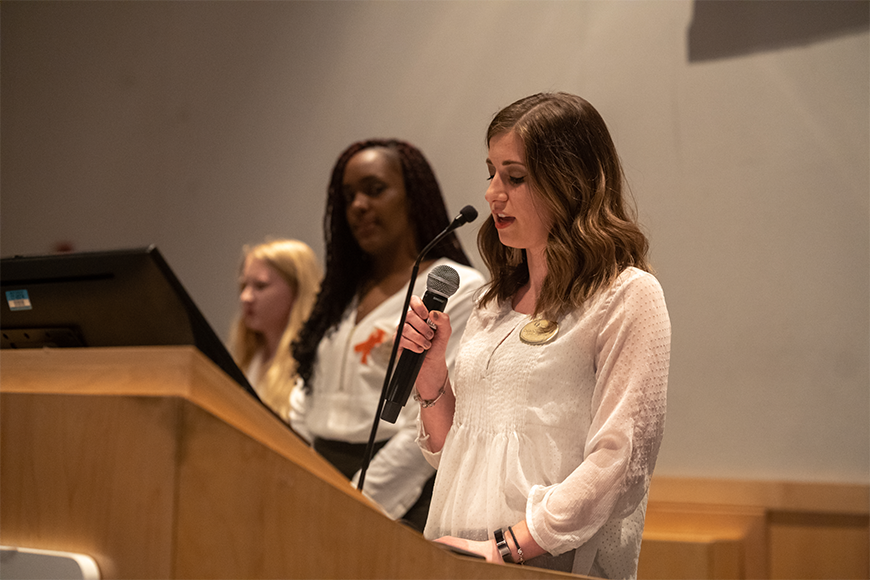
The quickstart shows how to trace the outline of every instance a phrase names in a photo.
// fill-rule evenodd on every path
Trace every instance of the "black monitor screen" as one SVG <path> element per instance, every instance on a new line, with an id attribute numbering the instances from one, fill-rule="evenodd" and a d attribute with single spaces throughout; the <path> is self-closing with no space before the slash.
<path id="1" fill-rule="evenodd" d="M 154 345 L 194 345 L 254 397 L 256 393 L 155 246 L 140 249 L 13 257 L 0 260 L 0 281 L 2 348 L 147 346 Z"/>

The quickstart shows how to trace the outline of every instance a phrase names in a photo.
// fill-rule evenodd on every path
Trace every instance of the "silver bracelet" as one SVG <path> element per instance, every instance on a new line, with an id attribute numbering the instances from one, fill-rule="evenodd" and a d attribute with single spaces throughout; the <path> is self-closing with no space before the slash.
<path id="1" fill-rule="evenodd" d="M 428 408 L 434 406 L 443 395 L 445 391 L 449 378 L 449 372 L 445 379 L 445 380 L 434 399 L 422 399 L 419 394 L 416 390 L 413 397 L 416 402 L 420 403 L 422 408 Z"/>

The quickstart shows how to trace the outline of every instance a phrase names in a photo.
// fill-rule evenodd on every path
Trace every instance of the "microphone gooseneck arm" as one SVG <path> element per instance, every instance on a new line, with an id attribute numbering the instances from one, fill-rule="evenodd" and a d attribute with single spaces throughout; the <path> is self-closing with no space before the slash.
<path id="1" fill-rule="evenodd" d="M 372 457 L 378 427 L 385 404 L 385 400 L 398 350 L 399 339 L 406 320 L 408 310 L 420 264 L 428 252 L 445 237 L 459 227 L 476 219 L 478 212 L 473 206 L 466 205 L 446 228 L 424 247 L 418 256 L 413 266 L 410 280 L 403 305 L 395 339 L 392 346 L 391 353 L 371 431 L 365 452 L 358 482 L 357 489 L 362 491 L 366 473 Z"/>

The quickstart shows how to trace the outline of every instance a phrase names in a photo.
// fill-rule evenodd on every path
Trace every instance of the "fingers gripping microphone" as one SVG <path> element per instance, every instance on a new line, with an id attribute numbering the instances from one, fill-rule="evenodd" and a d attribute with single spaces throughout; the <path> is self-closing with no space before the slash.
<path id="1" fill-rule="evenodd" d="M 406 403 L 413 387 L 427 352 L 417 353 L 406 349 L 401 355 L 387 392 L 386 399 L 380 418 L 391 423 L 395 423 L 402 408 Z M 440 265 L 433 269 L 427 277 L 427 289 L 422 298 L 423 303 L 430 312 L 434 310 L 442 312 L 446 306 L 448 298 L 458 290 L 460 280 L 457 271 L 446 265 Z"/>
<path id="2" fill-rule="evenodd" d="M 407 400 L 426 353 L 417 354 L 410 351 L 404 351 L 395 373 L 392 373 L 399 342 L 397 338 L 393 345 L 379 400 L 377 411 L 374 415 L 372 428 L 360 472 L 357 488 L 362 491 L 368 466 L 372 457 L 379 423 L 381 419 L 394 423 Z M 403 328 L 416 277 L 420 263 L 430 250 L 446 236 L 459 227 L 476 219 L 478 212 L 473 206 L 466 205 L 445 229 L 437 236 L 420 252 L 414 265 L 398 328 Z M 434 269 L 430 275 L 423 301 L 429 310 L 440 309 L 431 305 L 435 300 L 431 298 L 426 302 L 429 295 L 439 296 L 442 311 L 448 297 L 455 293 L 459 285 L 459 276 L 451 267 L 443 266 L 452 272 L 449 292 L 440 284 L 433 284 L 432 276 L 439 268 Z"/>

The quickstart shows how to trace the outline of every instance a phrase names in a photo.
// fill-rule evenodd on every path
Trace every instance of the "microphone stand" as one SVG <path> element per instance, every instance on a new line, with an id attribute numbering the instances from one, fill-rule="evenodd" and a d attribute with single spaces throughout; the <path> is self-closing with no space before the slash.
<path id="1" fill-rule="evenodd" d="M 362 491 L 366 473 L 372 457 L 375 440 L 385 401 L 388 388 L 392 375 L 402 329 L 405 323 L 408 310 L 420 264 L 427 253 L 446 236 L 460 226 L 476 218 L 477 213 L 472 206 L 466 206 L 454 220 L 420 252 L 414 264 L 402 311 L 383 384 L 377 409 L 362 463 L 357 489 Z M 468 213 L 469 208 L 473 214 Z"/>

